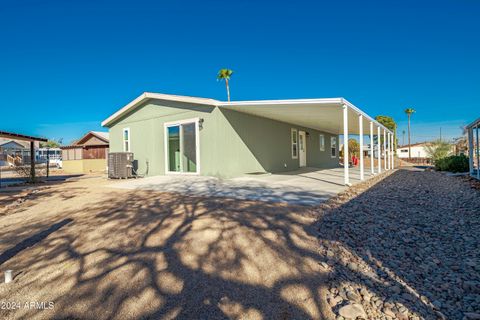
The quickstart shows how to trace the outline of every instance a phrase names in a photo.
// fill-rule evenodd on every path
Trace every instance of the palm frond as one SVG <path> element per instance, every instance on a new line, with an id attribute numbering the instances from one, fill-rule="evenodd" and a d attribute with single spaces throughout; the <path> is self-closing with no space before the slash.
<path id="1" fill-rule="evenodd" d="M 231 69 L 223 68 L 218 71 L 217 78 L 218 80 L 222 80 L 224 79 L 229 80 L 233 72 Z"/>

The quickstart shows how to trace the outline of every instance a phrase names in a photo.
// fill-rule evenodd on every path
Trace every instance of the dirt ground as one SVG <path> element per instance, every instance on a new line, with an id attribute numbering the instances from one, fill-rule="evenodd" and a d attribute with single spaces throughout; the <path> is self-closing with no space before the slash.
<path id="1" fill-rule="evenodd" d="M 480 315 L 480 257 L 477 250 L 480 243 L 478 206 L 480 202 L 479 183 L 465 177 L 454 177 L 435 172 L 409 167 L 386 173 L 347 190 L 318 207 L 306 207 L 222 198 L 188 197 L 180 194 L 111 188 L 112 182 L 100 177 L 86 177 L 12 194 L 0 194 L 0 272 L 10 269 L 14 272 L 14 281 L 8 284 L 0 283 L 0 319 L 339 319 L 359 317 L 369 319 L 478 319 Z"/>
<path id="2" fill-rule="evenodd" d="M 0 196 L 0 205 L 4 211 L 0 218 L 2 234 L 0 245 L 0 271 L 13 270 L 15 277 L 11 284 L 0 284 L 0 303 L 10 303 L 0 310 L 0 319 L 112 319 L 161 319 L 184 318 L 221 319 L 228 318 L 253 319 L 310 319 L 327 318 L 330 314 L 323 295 L 326 270 L 319 262 L 323 259 L 317 252 L 314 224 L 315 216 L 309 208 L 221 198 L 197 198 L 157 192 L 122 190 L 106 187 L 113 182 L 96 177 L 44 187 L 38 191 Z"/>

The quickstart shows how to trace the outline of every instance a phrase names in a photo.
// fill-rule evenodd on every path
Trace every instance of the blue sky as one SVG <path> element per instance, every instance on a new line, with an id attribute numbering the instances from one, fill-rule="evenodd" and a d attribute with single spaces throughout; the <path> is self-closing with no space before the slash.
<path id="1" fill-rule="evenodd" d="M 147 91 L 226 99 L 224 84 L 215 81 L 218 68 L 229 67 L 235 71 L 231 83 L 232 100 L 292 98 L 344 97 L 373 116 L 380 114 L 391 115 L 399 124 L 399 139 L 406 124 L 405 107 L 412 107 L 417 110 L 412 119 L 412 141 L 430 140 L 438 136 L 441 126 L 444 138 L 461 135 L 460 127 L 480 115 L 480 0 L 430 1 L 168 1 L 105 1 L 2 0 L 0 8 L 0 87 L 1 129 L 62 139 L 67 143 L 90 130 L 102 130 L 99 122 L 143 92 Z"/>

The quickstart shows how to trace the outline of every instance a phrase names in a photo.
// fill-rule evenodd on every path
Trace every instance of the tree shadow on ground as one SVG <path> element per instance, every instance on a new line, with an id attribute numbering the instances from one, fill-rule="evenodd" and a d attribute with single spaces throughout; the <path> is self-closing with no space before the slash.
<path id="1" fill-rule="evenodd" d="M 62 220 L 39 232 L 22 241 L 13 247 L 0 254 L 0 265 L 7 261 L 22 251 L 38 243 L 43 240 L 47 237 L 52 233 L 56 231 L 74 220 L 68 218 Z"/>
<path id="2" fill-rule="evenodd" d="M 409 218 L 397 220 L 405 214 L 402 205 L 390 207 L 379 203 L 395 203 L 396 181 L 411 173 L 398 171 L 349 202 L 339 198 L 339 205 L 316 208 L 211 197 L 192 197 L 169 193 L 116 190 L 75 210 L 68 210 L 58 215 L 75 221 L 52 233 L 36 245 L 23 251 L 4 263 L 3 267 L 25 271 L 16 281 L 9 296 L 31 298 L 29 292 L 39 299 L 55 302 L 55 309 L 38 312 L 28 310 L 0 311 L 0 315 L 31 318 L 40 315 L 52 318 L 101 319 L 170 319 L 174 318 L 221 319 L 231 318 L 262 319 L 334 319 L 326 300 L 327 290 L 346 281 L 365 285 L 373 294 L 395 303 L 401 303 L 413 312 L 428 319 L 436 316 L 431 306 L 419 307 L 421 294 L 431 300 L 425 288 L 410 279 L 410 270 L 417 270 L 417 257 L 422 251 L 412 252 L 413 244 L 404 242 L 404 233 L 409 227 Z M 396 251 L 402 252 L 407 268 L 398 269 Z M 356 268 L 349 264 L 348 255 L 355 256 L 362 266 Z M 401 287 L 401 293 L 391 293 L 393 285 Z M 416 208 L 423 208 L 428 204 L 419 199 Z M 426 272 L 421 274 L 427 282 L 433 276 Z M 432 254 L 439 254 L 443 248 L 432 248 Z M 358 228 L 348 228 L 362 218 Z M 379 244 L 376 238 L 368 238 L 373 234 L 381 235 Z"/>
<path id="3" fill-rule="evenodd" d="M 30 254 L 19 254 L 7 262 L 22 270 L 29 270 L 18 279 L 18 290 L 39 290 L 43 298 L 56 302 L 52 316 L 60 318 L 117 319 L 134 318 L 168 319 L 173 318 L 197 318 L 220 319 L 241 317 L 245 318 L 310 319 L 328 318 L 328 308 L 320 295 L 327 275 L 319 263 L 324 260 L 316 251 L 316 239 L 305 232 L 305 228 L 310 228 L 315 217 L 309 208 L 218 198 L 187 197 L 163 193 L 162 192 L 117 192 L 109 197 L 81 208 L 81 212 L 70 211 L 63 214 L 75 220 L 28 250 Z"/>

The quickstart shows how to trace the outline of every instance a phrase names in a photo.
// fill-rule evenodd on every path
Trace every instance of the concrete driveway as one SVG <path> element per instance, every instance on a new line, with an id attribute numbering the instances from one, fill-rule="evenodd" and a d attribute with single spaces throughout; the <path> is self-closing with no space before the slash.
<path id="1" fill-rule="evenodd" d="M 213 177 L 176 175 L 157 176 L 114 183 L 108 186 L 122 189 L 149 190 L 168 192 L 174 192 L 192 196 L 223 197 L 245 200 L 255 200 L 268 202 L 283 203 L 294 205 L 315 206 L 344 190 L 343 168 L 326 169 L 310 168 L 303 168 L 299 170 L 289 172 L 272 174 L 248 175 L 231 179 L 221 179 Z M 352 185 L 360 182 L 358 168 L 352 168 L 350 178 Z M 366 178 L 371 177 L 367 173 Z"/>

